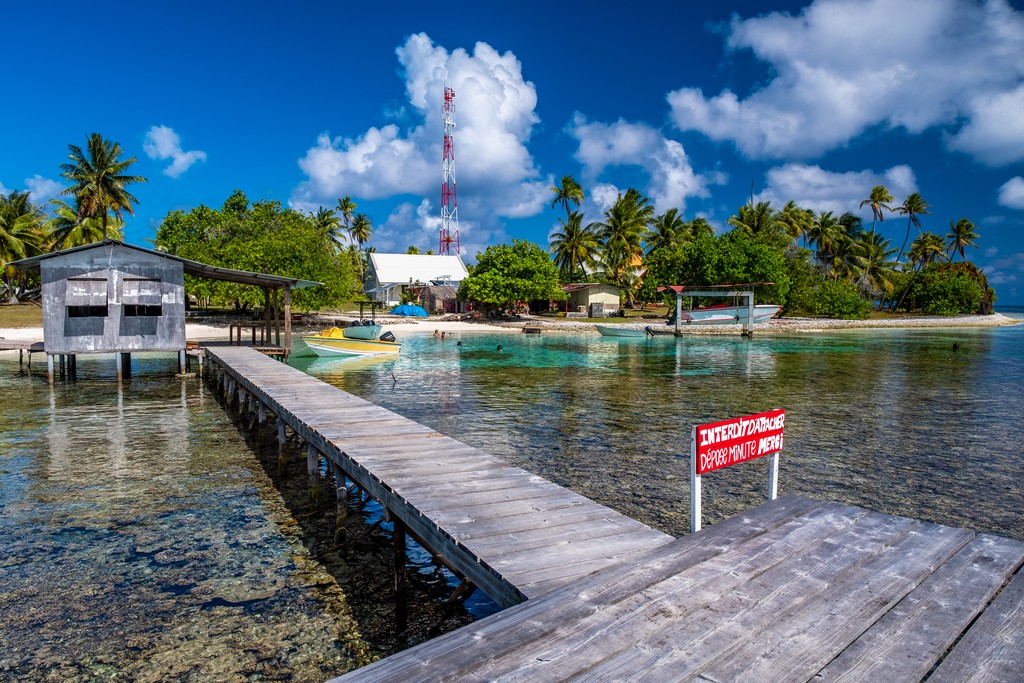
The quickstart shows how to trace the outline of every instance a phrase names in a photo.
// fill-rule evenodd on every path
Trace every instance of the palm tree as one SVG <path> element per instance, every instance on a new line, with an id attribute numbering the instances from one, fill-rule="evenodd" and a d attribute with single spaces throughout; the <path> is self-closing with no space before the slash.
<path id="1" fill-rule="evenodd" d="M 856 281 L 861 277 L 863 260 L 865 252 L 861 239 L 861 234 L 856 233 L 852 236 L 842 231 L 837 241 L 834 251 L 828 265 L 828 270 L 834 280 L 843 279 L 852 282 Z"/>
<path id="2" fill-rule="evenodd" d="M 361 251 L 364 244 L 370 240 L 373 232 L 373 226 L 369 217 L 361 213 L 355 216 L 349 232 L 358 245 Z"/>
<path id="3" fill-rule="evenodd" d="M 350 196 L 344 196 L 338 200 L 336 209 L 337 214 L 344 225 L 346 233 L 347 231 L 352 238 L 351 231 L 351 227 L 357 205 Z"/>
<path id="4" fill-rule="evenodd" d="M 690 225 L 683 220 L 677 209 L 671 208 L 661 215 L 654 218 L 644 236 L 648 254 L 657 249 L 669 249 L 688 242 L 690 238 Z"/>
<path id="5" fill-rule="evenodd" d="M 917 237 L 912 244 L 908 254 L 918 270 L 937 261 L 943 260 L 946 255 L 946 244 L 944 240 L 940 235 L 930 232 L 925 232 Z"/>
<path id="6" fill-rule="evenodd" d="M 48 226 L 53 249 L 58 250 L 92 243 L 104 239 L 103 227 L 98 217 L 91 217 L 79 219 L 79 209 L 77 205 L 73 206 L 59 199 L 52 199 L 51 203 L 53 207 L 53 214 Z M 123 223 L 116 217 L 108 225 L 107 231 L 114 239 L 121 240 Z"/>
<path id="7" fill-rule="evenodd" d="M 884 222 L 884 211 L 893 211 L 891 204 L 895 199 L 884 185 L 878 185 L 873 188 L 868 199 L 863 200 L 860 204 L 861 209 L 867 204 L 871 206 L 873 215 L 872 231 L 874 231 L 876 222 Z"/>
<path id="8" fill-rule="evenodd" d="M 691 240 L 695 240 L 701 237 L 714 237 L 715 233 L 714 227 L 710 225 L 704 217 L 697 217 L 688 223 L 688 230 Z"/>
<path id="9" fill-rule="evenodd" d="M 74 195 L 77 199 L 78 219 L 101 216 L 103 238 L 107 238 L 108 212 L 120 219 L 122 211 L 134 216 L 133 204 L 139 203 L 137 199 L 125 189 L 127 185 L 147 182 L 145 177 L 124 174 L 126 170 L 137 160 L 133 157 L 123 161 L 119 158 L 124 153 L 119 143 L 105 140 L 99 133 L 92 133 L 87 140 L 86 152 L 75 145 L 68 145 L 70 163 L 61 164 L 62 176 L 72 184 L 60 194 Z"/>
<path id="10" fill-rule="evenodd" d="M 863 222 L 861 218 L 852 212 L 846 212 L 837 219 L 845 234 L 852 239 L 857 240 L 865 234 L 863 228 Z"/>
<path id="11" fill-rule="evenodd" d="M 12 191 L 5 196 L 0 193 L 0 272 L 8 299 L 15 299 L 14 281 L 16 276 L 15 268 L 8 266 L 9 262 L 37 254 L 43 250 L 44 238 L 43 230 L 44 212 L 29 201 L 29 191 L 20 192 Z"/>
<path id="12" fill-rule="evenodd" d="M 962 218 L 955 224 L 950 221 L 950 231 L 946 236 L 948 243 L 947 250 L 949 253 L 949 260 L 951 261 L 955 253 L 960 253 L 962 260 L 966 261 L 965 249 L 968 245 L 977 248 L 977 244 L 973 240 L 979 237 L 974 224 L 966 218 Z"/>
<path id="13" fill-rule="evenodd" d="M 865 293 L 881 302 L 892 293 L 894 286 L 892 281 L 897 263 L 890 260 L 896 249 L 891 247 L 891 241 L 873 230 L 862 234 L 859 239 L 860 249 L 859 265 L 860 276 L 857 281 L 858 287 Z"/>
<path id="14" fill-rule="evenodd" d="M 794 240 L 803 237 L 806 245 L 806 236 L 814 219 L 814 213 L 799 206 L 794 201 L 790 200 L 776 215 L 776 219 L 783 228 L 788 236 Z"/>
<path id="15" fill-rule="evenodd" d="M 808 241 L 816 250 L 816 256 L 819 263 L 827 273 L 832 273 L 829 265 L 839 248 L 839 243 L 845 235 L 845 228 L 833 216 L 832 212 L 820 212 L 814 219 L 806 233 Z"/>
<path id="16" fill-rule="evenodd" d="M 562 178 L 561 185 L 549 188 L 556 194 L 551 204 L 553 209 L 557 204 L 562 204 L 567 213 L 567 222 L 570 218 L 571 210 L 570 204 L 574 204 L 578 208 L 584 199 L 584 193 L 580 185 L 574 180 L 572 176 L 568 175 Z"/>
<path id="17" fill-rule="evenodd" d="M 340 249 L 343 231 L 342 225 L 333 209 L 326 209 L 321 206 L 316 213 L 310 213 L 310 216 L 316 228 L 333 243 L 336 252 Z"/>
<path id="18" fill-rule="evenodd" d="M 908 224 L 907 231 L 904 242 L 899 251 L 897 261 L 901 261 L 909 237 L 911 226 L 916 226 L 920 232 L 921 225 L 917 215 L 926 215 L 930 213 L 930 206 L 922 197 L 919 193 L 913 193 L 905 199 L 903 204 L 895 209 L 897 213 L 908 216 Z"/>
<path id="19" fill-rule="evenodd" d="M 571 212 L 568 221 L 560 219 L 562 230 L 552 234 L 550 240 L 550 252 L 554 255 L 554 259 L 560 270 L 566 277 L 567 283 L 574 276 L 578 268 L 593 268 L 600 246 L 597 235 L 591 226 L 583 227 L 582 222 L 582 215 L 578 212 Z"/>
<path id="20" fill-rule="evenodd" d="M 620 194 L 613 205 L 605 213 L 605 221 L 593 224 L 598 231 L 602 246 L 602 260 L 607 277 L 616 284 L 621 284 L 627 271 L 635 268 L 643 253 L 642 244 L 643 236 L 654 215 L 654 208 L 646 197 L 634 188 L 630 188 L 625 195 Z"/>
<path id="21" fill-rule="evenodd" d="M 759 202 L 755 205 L 751 203 L 741 206 L 736 215 L 729 218 L 727 223 L 751 236 L 773 232 L 781 226 L 777 222 L 775 210 L 771 207 L 770 202 Z"/>

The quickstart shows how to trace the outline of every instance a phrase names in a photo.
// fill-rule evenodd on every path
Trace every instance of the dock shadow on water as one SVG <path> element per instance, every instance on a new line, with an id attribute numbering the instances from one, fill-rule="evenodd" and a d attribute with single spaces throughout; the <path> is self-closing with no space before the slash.
<path id="1" fill-rule="evenodd" d="M 129 681 L 324 680 L 471 619 L 464 610 L 444 611 L 433 598 L 446 592 L 445 577 L 430 569 L 412 574 L 414 592 L 408 633 L 400 640 L 392 630 L 391 538 L 385 525 L 372 526 L 375 510 L 352 508 L 347 553 L 331 551 L 334 506 L 312 507 L 307 496 L 304 457 L 292 452 L 289 476 L 277 475 L 277 445 L 267 446 L 260 434 L 235 428 L 240 418 L 197 379 L 174 379 L 173 359 L 137 357 L 135 376 L 119 387 L 102 359 L 82 359 L 77 382 L 49 384 L 3 357 L 0 362 L 0 542 L 0 681 L 124 680 Z"/>

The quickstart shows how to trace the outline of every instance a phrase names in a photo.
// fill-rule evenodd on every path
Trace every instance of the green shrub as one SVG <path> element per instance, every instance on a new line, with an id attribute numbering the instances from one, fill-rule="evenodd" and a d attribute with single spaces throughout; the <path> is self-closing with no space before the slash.
<path id="1" fill-rule="evenodd" d="M 814 312 L 823 316 L 841 319 L 863 319 L 867 317 L 870 307 L 870 302 L 862 299 L 855 285 L 845 281 L 824 281 L 818 290 L 814 305 Z"/>
<path id="2" fill-rule="evenodd" d="M 933 268 L 929 266 L 921 271 L 918 278 L 911 286 L 910 298 L 925 314 L 950 316 L 978 312 L 984 293 L 977 279 L 966 272 L 940 267 Z"/>

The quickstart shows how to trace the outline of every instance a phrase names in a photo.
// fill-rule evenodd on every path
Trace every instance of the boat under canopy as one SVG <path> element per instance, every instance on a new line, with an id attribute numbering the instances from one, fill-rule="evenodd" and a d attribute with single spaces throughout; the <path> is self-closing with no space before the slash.
<path id="1" fill-rule="evenodd" d="M 353 338 L 345 333 L 353 328 L 339 328 L 335 327 L 323 331 L 319 334 L 302 336 L 302 340 L 313 353 L 320 357 L 359 356 L 369 356 L 385 354 L 397 354 L 400 350 L 400 345 L 389 331 L 377 339 L 369 339 Z"/>

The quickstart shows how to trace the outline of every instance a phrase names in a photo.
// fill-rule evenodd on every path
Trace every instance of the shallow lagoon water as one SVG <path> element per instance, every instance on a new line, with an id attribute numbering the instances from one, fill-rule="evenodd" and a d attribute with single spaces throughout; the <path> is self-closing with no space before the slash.
<path id="1" fill-rule="evenodd" d="M 136 377 L 117 389 L 111 357 L 79 360 L 79 381 L 48 386 L 45 374 L 28 375 L 6 359 L 0 365 L 0 587 L 0 680 L 216 680 L 259 679 L 321 681 L 360 662 L 361 644 L 344 596 L 332 578 L 308 554 L 276 489 L 214 397 L 197 381 L 173 378 L 173 359 L 136 359 Z"/>
<path id="2" fill-rule="evenodd" d="M 294 364 L 338 386 L 582 493 L 671 534 L 684 535 L 689 527 L 689 438 L 692 424 L 779 407 L 787 409 L 787 437 L 781 463 L 780 490 L 1024 539 L 1022 490 L 1024 327 L 983 330 L 874 330 L 825 335 L 661 338 L 652 340 L 606 339 L 593 334 L 457 334 L 441 342 L 428 335 L 401 335 L 404 350 L 398 359 L 338 360 L 293 359 Z M 357 663 L 363 648 L 344 593 L 303 545 L 291 512 L 227 413 L 199 381 L 173 379 L 175 358 L 136 358 L 136 375 L 118 391 L 111 358 L 81 359 L 79 381 L 49 387 L 44 374 L 27 375 L 8 354 L 0 357 L 0 472 L 0 680 L 88 680 L 119 677 L 128 680 L 322 680 Z M 768 469 L 762 459 L 704 477 L 705 525 L 763 501 Z M 490 611 L 486 599 L 469 603 L 478 615 Z"/>
<path id="3" fill-rule="evenodd" d="M 293 359 L 293 363 L 333 384 L 546 477 L 671 534 L 684 535 L 689 529 L 689 454 L 691 425 L 780 407 L 787 409 L 786 444 L 781 460 L 780 491 L 855 504 L 877 510 L 1024 539 L 1024 491 L 1017 485 L 1024 473 L 1021 445 L 1024 441 L 1024 325 L 1016 328 L 881 330 L 775 337 L 702 336 L 648 339 L 606 338 L 591 334 L 544 333 L 540 335 L 457 333 L 442 341 L 425 335 L 405 335 L 400 358 L 388 360 Z M 704 523 L 709 524 L 764 501 L 768 464 L 763 459 L 704 477 Z"/>

